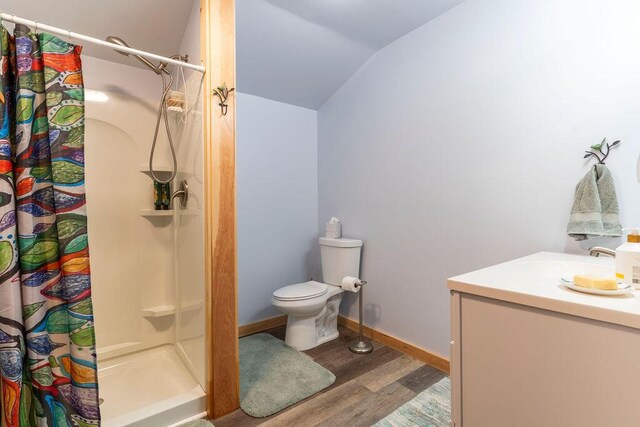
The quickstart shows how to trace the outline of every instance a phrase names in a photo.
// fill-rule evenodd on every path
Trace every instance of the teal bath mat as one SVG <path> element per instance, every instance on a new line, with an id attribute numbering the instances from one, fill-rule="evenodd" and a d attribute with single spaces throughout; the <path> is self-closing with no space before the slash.
<path id="1" fill-rule="evenodd" d="M 374 427 L 407 427 L 411 426 L 430 427 L 448 427 L 451 414 L 451 402 L 450 379 L 446 377 L 441 380 L 416 396 L 415 398 L 398 408 L 397 410 L 374 425 Z"/>
<path id="2" fill-rule="evenodd" d="M 265 417 L 271 415 L 308 397 L 322 390 L 335 382 L 335 377 L 331 372 L 314 362 L 311 358 L 287 345 L 282 341 L 268 334 L 257 334 L 240 339 L 239 344 L 240 374 L 240 401 L 242 410 L 252 417 Z"/>

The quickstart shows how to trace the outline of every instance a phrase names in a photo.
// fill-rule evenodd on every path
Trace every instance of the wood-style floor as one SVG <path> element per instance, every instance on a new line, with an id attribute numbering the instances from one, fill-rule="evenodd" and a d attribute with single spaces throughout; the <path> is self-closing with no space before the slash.
<path id="1" fill-rule="evenodd" d="M 346 328 L 339 327 L 340 338 L 305 352 L 317 363 L 334 373 L 336 381 L 332 386 L 280 412 L 265 418 L 254 418 L 239 410 L 213 421 L 216 427 L 234 426 L 238 427 L 262 425 L 267 426 L 370 426 L 391 413 L 400 406 L 445 376 L 442 372 L 381 344 L 374 341 L 374 351 L 368 355 L 356 355 L 348 350 L 347 343 L 357 335 Z M 284 340 L 285 327 L 281 327 L 266 331 L 272 335 Z"/>

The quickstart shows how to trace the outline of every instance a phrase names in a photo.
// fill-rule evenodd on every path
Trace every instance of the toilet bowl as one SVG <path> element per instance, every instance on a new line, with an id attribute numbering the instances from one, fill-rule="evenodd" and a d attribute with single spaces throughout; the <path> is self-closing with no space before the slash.
<path id="1" fill-rule="evenodd" d="M 275 291 L 272 296 L 272 305 L 281 312 L 288 316 L 285 343 L 299 350 L 308 350 L 338 337 L 337 321 L 343 290 L 340 285 L 344 276 L 359 276 L 360 256 L 362 244 L 361 240 L 342 238 L 338 239 L 320 238 L 323 277 L 325 282 L 312 281 L 286 286 Z"/>
<path id="2" fill-rule="evenodd" d="M 288 316 L 285 343 L 299 350 L 307 350 L 338 337 L 337 324 L 337 318 L 343 291 L 341 287 L 312 281 L 288 286 L 273 292 L 272 303 L 275 308 Z"/>

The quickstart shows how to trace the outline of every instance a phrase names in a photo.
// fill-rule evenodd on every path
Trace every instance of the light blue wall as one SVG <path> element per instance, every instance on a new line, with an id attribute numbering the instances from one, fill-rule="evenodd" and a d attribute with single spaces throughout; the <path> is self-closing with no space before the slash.
<path id="1" fill-rule="evenodd" d="M 636 179 L 636 163 L 640 149 L 640 3 L 621 0 L 469 0 L 376 53 L 318 112 L 319 230 L 323 230 L 326 219 L 335 214 L 343 221 L 343 234 L 364 240 L 363 277 L 366 281 L 366 324 L 441 354 L 448 355 L 449 331 L 449 294 L 446 288 L 447 277 L 539 251 L 582 252 L 598 240 L 579 246 L 564 235 L 575 185 L 588 169 L 582 152 L 605 136 L 623 140 L 608 162 L 617 184 L 624 226 L 640 223 L 640 188 Z M 343 312 L 356 319 L 356 299 L 348 295 L 343 303 Z M 615 248 L 620 239 L 605 242 Z"/>
<path id="2" fill-rule="evenodd" d="M 280 314 L 272 308 L 270 300 L 272 292 L 280 287 L 308 280 L 318 270 L 319 256 L 317 249 L 318 200 L 317 163 L 317 115 L 315 111 L 238 92 L 237 103 L 237 196 L 238 218 L 239 324 L 242 325 Z"/>

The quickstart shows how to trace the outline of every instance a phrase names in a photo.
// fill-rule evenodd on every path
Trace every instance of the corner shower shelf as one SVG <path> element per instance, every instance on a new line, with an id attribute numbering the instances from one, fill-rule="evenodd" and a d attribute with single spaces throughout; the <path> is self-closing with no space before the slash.
<path id="1" fill-rule="evenodd" d="M 141 209 L 140 211 L 140 215 L 148 218 L 160 216 L 165 216 L 172 217 L 173 215 L 173 209 L 171 209 L 164 211 L 158 211 L 154 209 Z"/>
<path id="2" fill-rule="evenodd" d="M 140 215 L 144 217 L 169 217 L 173 216 L 173 210 L 159 210 L 147 209 L 143 209 L 140 211 Z"/>
<path id="3" fill-rule="evenodd" d="M 144 217 L 150 218 L 155 217 L 172 217 L 174 210 L 172 209 L 168 210 L 140 209 L 140 215 Z M 180 215 L 185 215 L 189 216 L 196 215 L 200 210 L 179 209 Z"/>
<path id="4" fill-rule="evenodd" d="M 157 318 L 176 315 L 176 311 L 175 306 L 171 305 L 162 305 L 164 306 L 159 306 L 147 308 L 142 310 L 143 317 L 148 318 Z M 181 312 L 195 311 L 200 310 L 204 307 L 204 300 L 196 300 L 192 301 L 186 302 L 181 305 Z"/>
<path id="5" fill-rule="evenodd" d="M 161 164 L 163 165 L 154 165 L 154 171 L 159 178 L 164 179 L 169 178 L 173 169 L 172 165 L 167 165 Z M 152 178 L 149 168 L 149 164 L 140 164 L 139 167 L 139 171 L 151 178 Z M 178 168 L 178 173 L 185 175 L 189 175 L 193 173 L 183 169 Z"/>
<path id="6" fill-rule="evenodd" d="M 142 315 L 146 318 L 156 318 L 170 316 L 175 315 L 175 307 L 171 305 L 166 305 L 164 306 L 160 306 L 147 308 L 142 310 Z"/>

